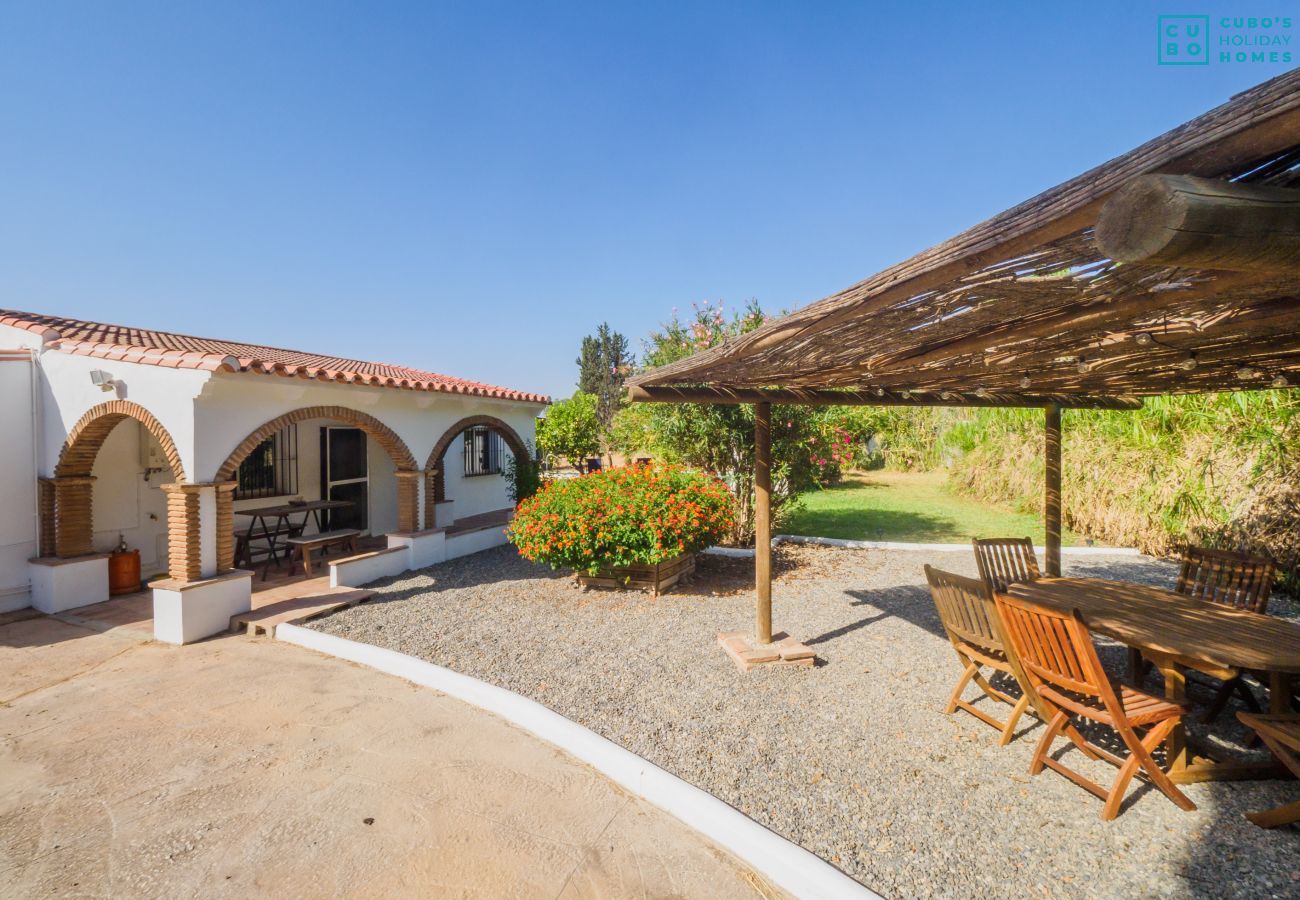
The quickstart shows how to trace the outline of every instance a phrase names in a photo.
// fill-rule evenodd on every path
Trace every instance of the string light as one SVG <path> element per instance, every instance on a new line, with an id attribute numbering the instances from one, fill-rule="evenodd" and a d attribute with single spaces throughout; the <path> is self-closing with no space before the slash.
<path id="1" fill-rule="evenodd" d="M 1153 340 L 1152 335 L 1147 332 L 1139 332 L 1133 337 L 1138 345 L 1145 346 L 1152 344 Z"/>
<path id="2" fill-rule="evenodd" d="M 975 392 L 976 396 L 982 398 L 987 397 L 988 392 L 985 386 L 981 385 L 977 387 Z"/>
<path id="3" fill-rule="evenodd" d="M 1077 360 L 1076 368 L 1079 374 L 1087 374 L 1090 369 L 1090 365 L 1084 357 L 1080 356 Z"/>
<path id="4" fill-rule="evenodd" d="M 1185 371 L 1190 371 L 1196 368 L 1198 364 L 1198 362 L 1196 353 L 1192 352 L 1183 360 L 1179 363 L 1179 367 Z"/>
<path id="5" fill-rule="evenodd" d="M 1241 380 L 1251 380 L 1259 377 L 1262 373 L 1252 367 L 1246 366 L 1242 366 L 1236 370 L 1236 377 Z"/>
<path id="6" fill-rule="evenodd" d="M 883 388 L 878 387 L 873 391 L 877 397 L 882 397 L 886 394 Z"/>
<path id="7" fill-rule="evenodd" d="M 902 390 L 901 393 L 901 397 L 906 400 L 910 400 L 912 396 L 911 390 Z"/>
<path id="8" fill-rule="evenodd" d="M 1289 386 L 1289 382 L 1285 375 L 1279 374 L 1271 380 L 1271 386 L 1275 388 L 1284 388 Z"/>
<path id="9" fill-rule="evenodd" d="M 1028 374 L 1024 374 L 1020 379 L 1019 384 L 1022 389 L 1030 389 L 1032 382 Z"/>

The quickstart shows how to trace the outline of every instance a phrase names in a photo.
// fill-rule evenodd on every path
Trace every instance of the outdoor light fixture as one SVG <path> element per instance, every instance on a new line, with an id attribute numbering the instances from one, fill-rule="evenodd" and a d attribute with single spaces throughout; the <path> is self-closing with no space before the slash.
<path id="1" fill-rule="evenodd" d="M 1019 384 L 1022 389 L 1029 389 L 1032 383 L 1030 378 L 1028 374 L 1024 374 L 1020 379 Z"/>
<path id="2" fill-rule="evenodd" d="M 883 388 L 877 387 L 874 392 L 877 397 L 882 397 L 886 394 Z"/>
<path id="3" fill-rule="evenodd" d="M 1236 377 L 1241 380 L 1251 380 L 1257 378 L 1261 374 L 1258 370 L 1248 366 L 1242 366 L 1236 370 Z"/>
<path id="4" fill-rule="evenodd" d="M 1152 344 L 1153 339 L 1151 334 L 1147 332 L 1139 332 L 1134 337 L 1134 339 L 1138 345 L 1146 346 Z"/>
<path id="5" fill-rule="evenodd" d="M 114 390 L 116 383 L 111 374 L 101 370 L 93 370 L 89 373 L 93 385 L 100 387 L 101 391 L 108 392 Z"/>
<path id="6" fill-rule="evenodd" d="M 911 399 L 911 391 L 907 390 L 903 390 L 901 393 L 901 397 L 904 399 Z"/>
<path id="7" fill-rule="evenodd" d="M 1275 388 L 1284 388 L 1289 386 L 1289 382 L 1285 375 L 1279 374 L 1272 379 L 1271 386 Z"/>
<path id="8" fill-rule="evenodd" d="M 1194 353 L 1189 353 L 1187 357 L 1179 363 L 1179 367 L 1185 371 L 1191 371 L 1197 367 L 1198 363 L 1196 354 Z"/>
<path id="9" fill-rule="evenodd" d="M 975 393 L 977 397 L 983 398 L 987 396 L 988 392 L 985 386 L 981 385 L 976 388 Z"/>
<path id="10" fill-rule="evenodd" d="M 1089 364 L 1083 356 L 1078 357 L 1076 368 L 1079 374 L 1087 374 L 1090 368 Z"/>

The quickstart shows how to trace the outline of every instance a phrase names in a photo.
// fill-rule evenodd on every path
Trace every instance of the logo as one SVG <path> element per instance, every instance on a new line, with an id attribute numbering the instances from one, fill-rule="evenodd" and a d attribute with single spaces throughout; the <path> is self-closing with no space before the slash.
<path id="1" fill-rule="evenodd" d="M 1292 62 L 1293 19 L 1288 16 L 1224 16 L 1213 19 L 1205 15 L 1159 15 L 1158 20 L 1158 64 L 1173 66 L 1207 66 L 1211 64 L 1265 64 L 1288 65 Z"/>
<path id="2" fill-rule="evenodd" d="M 1159 51 L 1158 64 L 1163 65 L 1209 65 L 1209 17 L 1202 15 L 1162 15 L 1158 17 L 1159 39 Z"/>

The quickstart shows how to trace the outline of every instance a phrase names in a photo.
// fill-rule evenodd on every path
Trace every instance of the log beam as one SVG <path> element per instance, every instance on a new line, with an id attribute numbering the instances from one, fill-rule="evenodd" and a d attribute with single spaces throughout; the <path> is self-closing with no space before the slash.
<path id="1" fill-rule="evenodd" d="M 1062 475 L 1062 447 L 1061 410 L 1059 406 L 1053 405 L 1046 408 L 1044 453 L 1045 461 L 1045 517 L 1046 531 L 1045 550 L 1046 574 L 1050 577 L 1059 577 L 1061 573 L 1062 505 L 1061 487 Z"/>
<path id="2" fill-rule="evenodd" d="M 1094 230 L 1099 247 L 1109 258 L 1125 263 L 1300 275 L 1300 189 L 1244 184 L 1184 175 L 1146 175 L 1133 179 L 1104 204 Z"/>
<path id="3" fill-rule="evenodd" d="M 765 389 L 710 387 L 636 386 L 629 388 L 629 399 L 633 402 L 685 403 L 734 405 L 758 403 L 823 406 L 828 405 L 926 407 L 930 406 L 1007 407 L 1042 408 L 1055 404 L 1062 408 L 1133 410 L 1141 408 L 1142 399 L 1123 396 L 1057 395 L 1031 395 L 990 392 L 982 396 L 975 393 L 945 391 L 922 395 L 895 389 L 878 391 L 813 389 Z"/>
<path id="4" fill-rule="evenodd" d="M 769 402 L 755 404 L 755 457 L 754 483 L 755 487 L 755 551 L 756 603 L 755 644 L 763 647 L 772 643 L 771 582 L 771 411 Z"/>

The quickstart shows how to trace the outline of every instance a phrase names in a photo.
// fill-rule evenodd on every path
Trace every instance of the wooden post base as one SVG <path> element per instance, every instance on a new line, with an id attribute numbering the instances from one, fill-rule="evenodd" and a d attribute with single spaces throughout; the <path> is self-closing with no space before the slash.
<path id="1" fill-rule="evenodd" d="M 752 634 L 745 632 L 722 632 L 717 635 L 719 644 L 742 672 L 761 666 L 794 666 L 812 668 L 816 662 L 816 654 L 812 649 L 783 632 L 773 635 L 773 643 L 766 645 L 756 645 Z"/>

